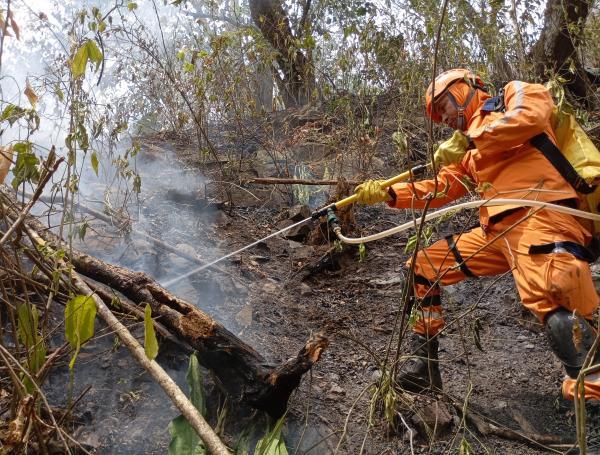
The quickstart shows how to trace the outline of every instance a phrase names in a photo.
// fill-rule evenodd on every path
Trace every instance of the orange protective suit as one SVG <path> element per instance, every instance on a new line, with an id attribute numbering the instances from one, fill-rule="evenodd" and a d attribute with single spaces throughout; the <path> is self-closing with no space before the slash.
<path id="1" fill-rule="evenodd" d="M 591 237 L 586 225 L 571 216 L 554 211 L 511 206 L 497 206 L 480 208 L 480 227 L 439 241 L 419 252 L 415 264 L 415 294 L 420 303 L 414 331 L 421 334 L 435 335 L 444 327 L 438 285 L 454 284 L 470 276 L 489 276 L 511 271 L 523 304 L 542 322 L 548 314 L 560 308 L 576 312 L 591 320 L 600 302 L 592 281 L 589 264 L 568 252 L 529 253 L 532 246 L 564 241 L 586 246 Z M 497 197 L 530 199 L 578 205 L 577 194 L 552 165 L 528 140 L 543 131 L 555 142 L 555 137 L 550 124 L 550 116 L 554 104 L 548 91 L 541 85 L 513 81 L 505 87 L 506 113 L 482 113 L 481 108 L 488 95 L 478 91 L 475 108 L 469 106 L 467 134 L 477 147 L 468 151 L 460 164 L 443 167 L 438 174 L 438 187 L 436 191 L 434 180 L 397 184 L 392 187 L 395 198 L 389 205 L 398 208 L 424 208 L 426 194 L 437 193 L 429 207 L 438 207 L 467 194 L 474 184 L 482 200 Z M 600 400 L 600 378 L 586 380 L 586 398 Z M 574 381 L 568 378 L 562 386 L 565 397 L 572 397 Z M 459 84 L 451 87 L 456 98 L 463 96 Z"/>

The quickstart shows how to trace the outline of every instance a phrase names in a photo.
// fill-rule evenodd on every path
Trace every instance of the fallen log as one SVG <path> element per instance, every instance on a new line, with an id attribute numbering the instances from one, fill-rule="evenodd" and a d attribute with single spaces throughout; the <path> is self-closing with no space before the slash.
<path id="1" fill-rule="evenodd" d="M 147 302 L 152 307 L 152 313 L 169 332 L 199 352 L 199 363 L 212 371 L 226 392 L 235 400 L 243 402 L 255 408 L 260 409 L 277 418 L 285 412 L 290 394 L 299 384 L 302 377 L 320 357 L 328 342 L 327 338 L 319 334 L 312 336 L 298 354 L 281 365 L 270 365 L 264 357 L 200 309 L 170 293 L 146 274 L 110 264 L 68 247 L 35 218 L 27 216 L 24 223 L 55 248 L 60 248 L 66 252 L 67 258 L 77 273 L 102 283 L 120 292 L 137 305 L 143 307 Z M 5 186 L 0 186 L 0 210 L 13 219 L 20 215 L 20 206 L 15 200 L 11 191 Z"/>

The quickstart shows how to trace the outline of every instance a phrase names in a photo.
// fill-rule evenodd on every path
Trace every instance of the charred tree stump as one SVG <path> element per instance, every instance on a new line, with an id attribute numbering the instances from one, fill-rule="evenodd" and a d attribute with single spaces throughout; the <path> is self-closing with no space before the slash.
<path id="1" fill-rule="evenodd" d="M 76 272 L 106 285 L 120 292 L 137 305 L 143 307 L 147 302 L 151 306 L 153 315 L 176 337 L 185 342 L 199 353 L 199 362 L 213 372 L 223 387 L 234 399 L 266 412 L 277 419 L 285 412 L 290 394 L 299 384 L 302 377 L 320 357 L 328 342 L 327 338 L 319 334 L 312 336 L 298 354 L 281 365 L 269 365 L 265 358 L 200 309 L 170 293 L 146 274 L 110 264 L 76 250 L 67 248 L 62 241 L 35 218 L 27 216 L 24 222 L 50 244 L 65 251 Z M 17 219 L 21 209 L 8 189 L 3 185 L 0 189 L 0 212 L 4 211 L 9 218 Z"/>

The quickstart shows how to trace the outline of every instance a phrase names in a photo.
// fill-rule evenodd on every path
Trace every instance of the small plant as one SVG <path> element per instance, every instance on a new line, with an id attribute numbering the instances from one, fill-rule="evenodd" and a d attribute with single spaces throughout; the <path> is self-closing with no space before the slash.
<path id="1" fill-rule="evenodd" d="M 363 262 L 363 261 L 366 257 L 366 247 L 364 243 L 360 243 L 358 249 L 359 262 Z"/>

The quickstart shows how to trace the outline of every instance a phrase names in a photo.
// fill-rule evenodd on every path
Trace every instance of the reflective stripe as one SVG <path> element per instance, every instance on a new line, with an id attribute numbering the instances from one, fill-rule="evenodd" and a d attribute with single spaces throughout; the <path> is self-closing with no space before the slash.
<path id="1" fill-rule="evenodd" d="M 518 115 L 523 108 L 523 101 L 524 95 L 523 86 L 521 81 L 514 81 L 513 83 L 516 90 L 515 93 L 516 98 L 515 101 L 516 105 L 513 109 L 505 111 L 504 116 L 500 118 L 485 126 L 484 131 L 487 132 L 492 132 L 495 128 L 497 126 L 508 123 L 509 120 Z"/>
<path id="2" fill-rule="evenodd" d="M 441 319 L 442 317 L 442 312 L 441 307 L 438 311 L 438 309 L 426 309 L 425 308 L 416 310 L 417 312 L 417 318 L 422 318 Z"/>

